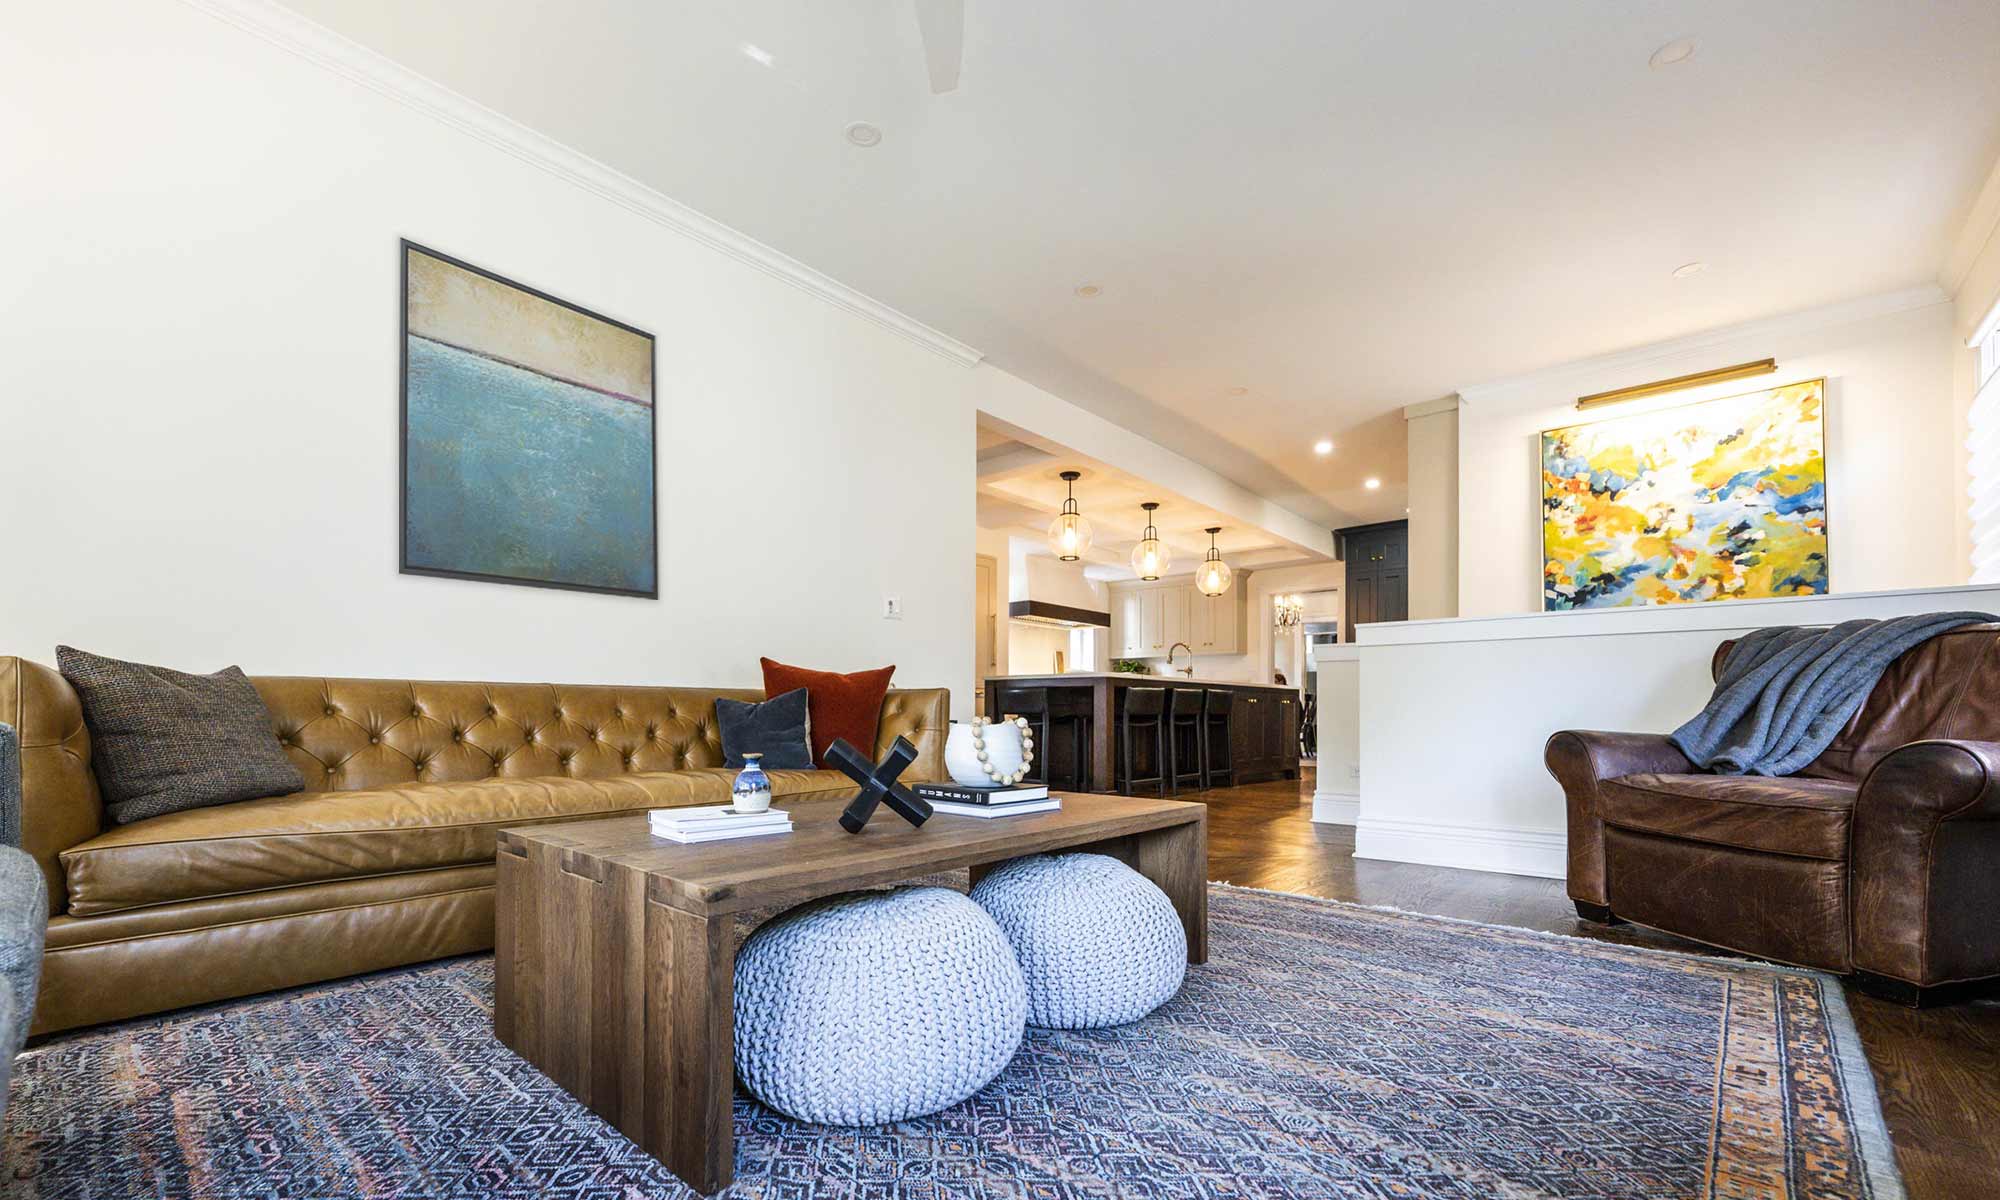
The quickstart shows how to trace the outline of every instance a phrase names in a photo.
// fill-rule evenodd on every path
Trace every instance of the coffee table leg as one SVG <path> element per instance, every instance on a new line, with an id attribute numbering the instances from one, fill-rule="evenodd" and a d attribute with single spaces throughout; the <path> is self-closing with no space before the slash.
<path id="1" fill-rule="evenodd" d="M 1188 943 L 1188 962 L 1195 964 L 1205 963 L 1208 957 L 1206 815 L 1194 822 L 1141 833 L 1135 836 L 1131 866 L 1167 893 L 1183 923 Z"/>
<path id="2" fill-rule="evenodd" d="M 698 1192 L 709 1194 L 727 1187 L 733 1179 L 733 996 L 734 918 L 728 915 L 702 916 L 649 900 L 646 906 L 646 1116 L 643 1147 Z"/>

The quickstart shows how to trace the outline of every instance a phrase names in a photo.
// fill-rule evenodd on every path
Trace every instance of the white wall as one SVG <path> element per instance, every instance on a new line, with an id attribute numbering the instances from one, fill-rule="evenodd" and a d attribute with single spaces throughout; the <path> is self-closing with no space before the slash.
<path id="1" fill-rule="evenodd" d="M 1065 669 L 1088 669 L 1088 664 L 1071 663 L 1072 643 L 1069 630 L 1064 627 L 1022 621 L 1014 622 L 1010 640 L 1009 674 L 1047 674 L 1056 671 L 1055 656 L 1058 651 L 1065 657 Z"/>
<path id="2" fill-rule="evenodd" d="M 1930 590 L 1539 614 L 1363 626 L 1359 645 L 1360 798 L 1356 856 L 1557 877 L 1565 875 L 1564 793 L 1543 767 L 1543 746 L 1550 735 L 1565 728 L 1668 733 L 1698 712 L 1711 694 L 1710 660 L 1718 643 L 1762 626 L 1812 624 L 1950 610 L 2000 612 L 2000 588 L 1948 588 Z M 1322 747 L 1332 714 L 1322 713 Z"/>
<path id="3" fill-rule="evenodd" d="M 14 8 L 0 50 L 0 109 L 12 113 L 0 201 L 0 431 L 14 511 L 0 605 L 5 650 L 49 662 L 56 642 L 186 668 L 418 677 L 756 685 L 759 654 L 833 670 L 896 664 L 899 684 L 951 686 L 970 712 L 975 390 L 980 374 L 871 318 L 690 237 L 500 147 L 184 4 L 113 1 Z M 660 600 L 653 601 L 405 576 L 397 574 L 398 238 L 406 236 L 652 332 L 658 337 Z M 883 594 L 900 594 L 907 617 L 882 620 Z"/>
<path id="4" fill-rule="evenodd" d="M 1778 374 L 1633 402 L 1618 411 L 1640 412 L 1825 376 L 1831 590 L 1840 593 L 1955 584 L 1967 579 L 1956 515 L 1961 503 L 1955 484 L 1959 451 L 1954 393 L 1953 310 L 1940 291 L 1933 287 L 1732 328 L 1539 373 L 1531 377 L 1462 390 L 1459 417 L 1459 614 L 1469 617 L 1540 609 L 1539 433 L 1577 421 L 1576 396 L 1748 360 L 1776 357 Z"/>
<path id="5" fill-rule="evenodd" d="M 1941 277 L 1945 288 L 1954 293 L 1954 387 L 1957 445 L 1962 448 L 1956 463 L 1955 493 L 1960 497 L 1956 525 L 1960 552 L 1970 571 L 1975 544 L 1971 464 L 1973 450 L 1970 414 L 1978 381 L 1976 354 L 1968 345 L 2000 303 L 2000 161 L 1996 161 L 1961 231 Z"/>
<path id="6" fill-rule="evenodd" d="M 980 675 L 1009 673 L 1011 622 L 1007 615 L 1011 595 L 1013 564 L 1009 537 L 1003 532 L 978 527 L 975 539 L 976 553 L 991 557 L 995 564 L 995 603 L 997 610 L 995 625 L 994 662 L 992 671 L 983 671 Z M 983 620 L 984 616 L 975 611 L 974 620 Z M 970 715 L 969 709 L 960 715 Z M 974 636 L 978 633 L 975 625 Z"/>
<path id="7" fill-rule="evenodd" d="M 1458 614 L 1459 513 L 1459 405 L 1457 397 L 1406 408 L 1408 476 L 1408 616 L 1412 619 L 1437 619 Z"/>

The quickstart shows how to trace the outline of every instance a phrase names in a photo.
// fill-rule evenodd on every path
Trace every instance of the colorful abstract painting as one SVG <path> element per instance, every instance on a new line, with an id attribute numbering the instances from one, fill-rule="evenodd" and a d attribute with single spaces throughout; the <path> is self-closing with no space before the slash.
<path id="1" fill-rule="evenodd" d="M 405 241 L 403 378 L 402 561 L 403 572 L 657 597 L 656 503 L 653 336 Z"/>
<path id="2" fill-rule="evenodd" d="M 1823 379 L 1542 433 L 1544 610 L 1668 604 L 1716 600 L 1823 594 L 1829 589 L 1823 402 Z"/>

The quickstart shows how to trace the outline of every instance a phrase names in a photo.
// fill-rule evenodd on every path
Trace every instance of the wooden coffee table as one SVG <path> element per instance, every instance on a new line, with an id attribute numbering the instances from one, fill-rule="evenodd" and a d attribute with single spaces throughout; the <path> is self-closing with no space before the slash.
<path id="1" fill-rule="evenodd" d="M 1115 855 L 1162 887 L 1186 927 L 1190 963 L 1207 960 L 1207 917 L 1205 805 L 1155 799 L 1079 794 L 1065 797 L 1062 811 L 990 820 L 937 814 L 917 829 L 883 809 L 861 835 L 846 834 L 835 822 L 844 800 L 826 799 L 784 804 L 796 826 L 791 834 L 684 846 L 651 837 L 644 814 L 505 830 L 499 833 L 494 1022 L 497 1037 L 699 1191 L 712 1194 L 733 1179 L 733 996 L 737 914 L 963 867 L 980 870 L 1013 857 L 1054 850 L 1087 850 Z"/>

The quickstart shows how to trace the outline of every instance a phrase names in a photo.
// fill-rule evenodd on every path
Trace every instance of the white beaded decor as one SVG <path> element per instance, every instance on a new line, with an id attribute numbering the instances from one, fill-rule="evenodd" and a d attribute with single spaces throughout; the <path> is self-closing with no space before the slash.
<path id="1" fill-rule="evenodd" d="M 1181 986 L 1187 969 L 1186 931 L 1169 898 L 1152 882 L 1115 858 L 1100 854 L 1074 853 L 1062 855 L 1036 855 L 1010 860 L 983 877 L 970 896 L 993 917 L 1013 947 L 1027 981 L 1030 1026 L 1077 1030 L 1110 1026 L 1136 1021 L 1172 997 Z"/>
<path id="2" fill-rule="evenodd" d="M 940 887 L 906 887 L 888 891 L 852 893 L 804 905 L 759 927 L 737 955 L 734 997 L 734 1046 L 737 1073 L 748 1090 L 769 1107 L 803 1121 L 834 1125 L 875 1125 L 930 1114 L 959 1103 L 980 1090 L 1004 1068 L 1022 1043 L 1027 1007 L 1025 980 L 1005 937 L 987 913 L 961 893 Z"/>
<path id="3" fill-rule="evenodd" d="M 1005 786 L 1019 783 L 1026 778 L 1033 760 L 1035 744 L 1029 722 L 1023 717 L 1007 717 L 996 723 L 983 716 L 974 716 L 967 725 L 954 724 L 947 739 L 946 766 L 954 781 L 969 786 Z"/>

